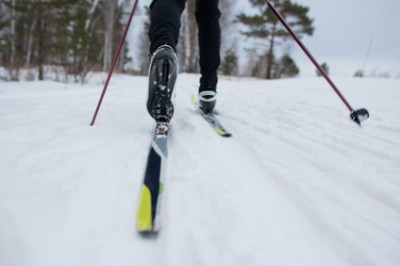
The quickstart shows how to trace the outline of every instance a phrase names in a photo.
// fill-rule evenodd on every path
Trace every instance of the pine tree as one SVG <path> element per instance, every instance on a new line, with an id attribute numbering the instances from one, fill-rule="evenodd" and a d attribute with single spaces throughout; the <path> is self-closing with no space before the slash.
<path id="1" fill-rule="evenodd" d="M 197 73 L 199 70 L 199 63 L 198 36 L 198 32 L 196 18 L 195 14 L 196 6 L 195 1 L 187 1 L 186 6 L 181 18 L 182 22 L 182 26 L 178 43 L 177 48 L 180 59 L 180 63 L 182 71 L 190 73 Z"/>
<path id="2" fill-rule="evenodd" d="M 325 72 L 325 73 L 329 75 L 329 67 L 327 63 L 323 63 L 322 65 L 321 63 L 321 67 Z M 319 77 L 323 76 L 322 75 L 321 73 L 317 68 L 316 73 L 316 75 Z"/>
<path id="3" fill-rule="evenodd" d="M 238 20 L 250 29 L 241 33 L 250 38 L 268 39 L 269 44 L 266 54 L 266 61 L 267 59 L 265 78 L 270 79 L 272 75 L 273 60 L 275 52 L 275 45 L 279 43 L 279 41 L 285 41 L 290 35 L 281 24 L 273 12 L 269 9 L 264 0 L 250 0 L 250 2 L 253 6 L 258 8 L 261 11 L 255 15 L 249 15 L 242 13 L 237 16 Z M 314 29 L 312 25 L 313 20 L 308 17 L 309 8 L 292 2 L 288 0 L 275 0 L 273 2 L 275 7 L 286 20 L 294 32 L 300 37 L 313 34 Z"/>
<path id="4" fill-rule="evenodd" d="M 276 69 L 274 78 L 281 78 L 294 77 L 298 75 L 300 71 L 293 59 L 287 54 L 286 54 L 281 57 L 279 64 L 276 64 Z"/>
<path id="5" fill-rule="evenodd" d="M 232 50 L 227 50 L 223 59 L 222 62 L 220 69 L 222 74 L 225 75 L 231 76 L 232 75 L 237 75 L 238 71 L 238 58 L 234 51 Z"/>
<path id="6" fill-rule="evenodd" d="M 121 20 L 124 14 L 122 4 L 127 2 L 110 0 L 105 1 L 97 0 L 62 0 L 8 1 L 0 0 L 0 62 L 9 72 L 9 79 L 18 79 L 18 70 L 22 67 L 34 67 L 37 71 L 39 80 L 45 79 L 45 72 L 52 71 L 56 74 L 56 79 L 60 78 L 58 73 L 65 73 L 64 81 L 70 76 L 74 76 L 74 80 L 83 82 L 88 72 L 95 69 L 100 70 L 103 62 L 110 61 L 102 60 L 105 53 L 110 58 L 119 39 L 123 26 Z M 114 23 L 110 23 L 105 12 L 107 4 L 115 5 L 119 3 L 114 12 Z M 124 48 L 124 56 L 120 57 L 119 68 L 123 70 L 123 64 L 129 59 L 126 55 L 128 49 Z M 107 51 L 103 47 L 105 39 L 110 40 Z"/>
<path id="7" fill-rule="evenodd" d="M 150 27 L 150 12 L 151 14 L 150 8 L 146 6 L 144 10 L 145 16 L 146 18 L 144 22 L 143 27 L 138 38 L 140 39 L 139 44 L 140 48 L 139 50 L 140 52 L 138 56 L 138 60 L 139 64 L 138 65 L 140 66 L 139 73 L 142 75 L 147 75 L 148 73 L 150 60 L 149 53 L 150 42 L 148 34 Z"/>

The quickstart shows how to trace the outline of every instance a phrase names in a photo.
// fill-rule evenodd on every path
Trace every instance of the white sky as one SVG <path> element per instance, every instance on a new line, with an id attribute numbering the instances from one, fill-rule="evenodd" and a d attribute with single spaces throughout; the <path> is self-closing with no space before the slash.
<path id="1" fill-rule="evenodd" d="M 303 42 L 319 63 L 328 62 L 331 75 L 351 76 L 364 65 L 369 43 L 372 35 L 372 43 L 365 70 L 366 74 L 379 74 L 385 72 L 390 73 L 392 77 L 400 77 L 400 0 L 384 0 L 380 1 L 366 0 L 293 0 L 310 8 L 310 17 L 314 19 L 315 32 L 312 37 L 304 37 Z M 300 67 L 302 76 L 315 76 L 315 68 L 297 45 L 292 41 L 291 54 Z M 241 0 L 236 3 L 237 9 L 251 12 L 248 0 Z M 135 32 L 142 23 L 136 17 L 133 22 L 135 30 L 130 31 Z M 130 46 L 133 51 L 137 49 L 135 42 L 131 42 Z M 141 2 L 141 5 L 147 5 L 152 1 L 146 0 Z M 130 36 L 135 35 L 131 32 Z"/>
<path id="2" fill-rule="evenodd" d="M 394 76 L 400 75 L 400 17 L 399 13 L 400 7 L 400 0 L 384 0 L 380 1 L 366 0 L 337 0 L 333 1 L 309 0 L 297 0 L 297 3 L 310 7 L 310 15 L 314 20 L 315 31 L 313 36 L 304 38 L 303 42 L 314 56 L 320 62 L 327 62 L 331 69 L 331 73 L 335 75 L 347 75 L 352 76 L 356 70 L 362 68 L 366 57 L 370 40 L 372 35 L 371 47 L 365 70 L 366 74 L 376 71 L 378 74 L 382 72 L 389 72 Z M 292 55 L 301 67 L 303 75 L 315 74 L 314 68 L 297 45 L 292 48 Z"/>

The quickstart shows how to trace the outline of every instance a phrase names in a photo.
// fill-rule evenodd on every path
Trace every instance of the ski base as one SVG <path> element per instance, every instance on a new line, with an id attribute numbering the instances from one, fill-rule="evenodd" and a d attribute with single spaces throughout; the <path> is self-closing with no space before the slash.
<path id="1" fill-rule="evenodd" d="M 160 228 L 161 218 L 160 214 L 161 198 L 163 191 L 166 170 L 165 169 L 167 158 L 168 124 L 157 124 L 153 139 L 151 145 L 148 157 L 145 173 L 143 184 L 141 189 L 137 219 L 137 231 L 142 234 L 157 233 Z"/>

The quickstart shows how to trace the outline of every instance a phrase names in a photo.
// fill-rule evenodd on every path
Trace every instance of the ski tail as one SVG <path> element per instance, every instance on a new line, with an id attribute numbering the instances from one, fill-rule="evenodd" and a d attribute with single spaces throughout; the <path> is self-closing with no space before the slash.
<path id="1" fill-rule="evenodd" d="M 149 188 L 145 185 L 143 185 L 142 188 L 140 198 L 138 215 L 137 220 L 137 230 L 140 232 L 149 232 L 153 230 L 153 224 L 152 203 L 152 194 Z"/>
<path id="2" fill-rule="evenodd" d="M 145 173 L 143 184 L 141 189 L 137 219 L 137 231 L 141 233 L 154 233 L 159 232 L 161 220 L 160 212 L 161 202 L 161 198 L 163 191 L 163 185 L 165 178 L 165 169 L 167 157 L 167 132 L 165 128 L 165 125 L 161 132 L 158 124 L 151 146 L 148 157 Z"/>

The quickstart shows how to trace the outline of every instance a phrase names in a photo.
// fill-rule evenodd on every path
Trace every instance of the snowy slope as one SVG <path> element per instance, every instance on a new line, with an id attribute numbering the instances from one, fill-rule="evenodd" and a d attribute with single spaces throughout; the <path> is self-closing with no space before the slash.
<path id="1" fill-rule="evenodd" d="M 105 76 L 94 76 L 89 84 L 84 86 L 47 82 L 0 83 L 0 266 L 27 265 L 37 266 L 58 265 L 152 265 L 191 266 L 299 265 L 310 266 L 373 265 L 396 266 L 400 261 L 400 80 L 376 79 L 334 79 L 354 108 L 367 107 L 372 115 L 361 129 L 351 122 L 346 108 L 322 79 L 296 79 L 273 81 L 233 78 L 220 78 L 218 109 L 222 121 L 234 134 L 234 138 L 224 139 L 215 134 L 190 105 L 190 96 L 194 91 L 199 76 L 182 74 L 178 78 L 176 115 L 173 120 L 169 152 L 167 181 L 163 205 L 163 225 L 158 238 L 144 239 L 135 232 L 135 222 L 138 200 L 153 124 L 145 109 L 147 78 L 121 75 L 114 75 L 95 126 L 88 126 L 96 105 Z"/>

